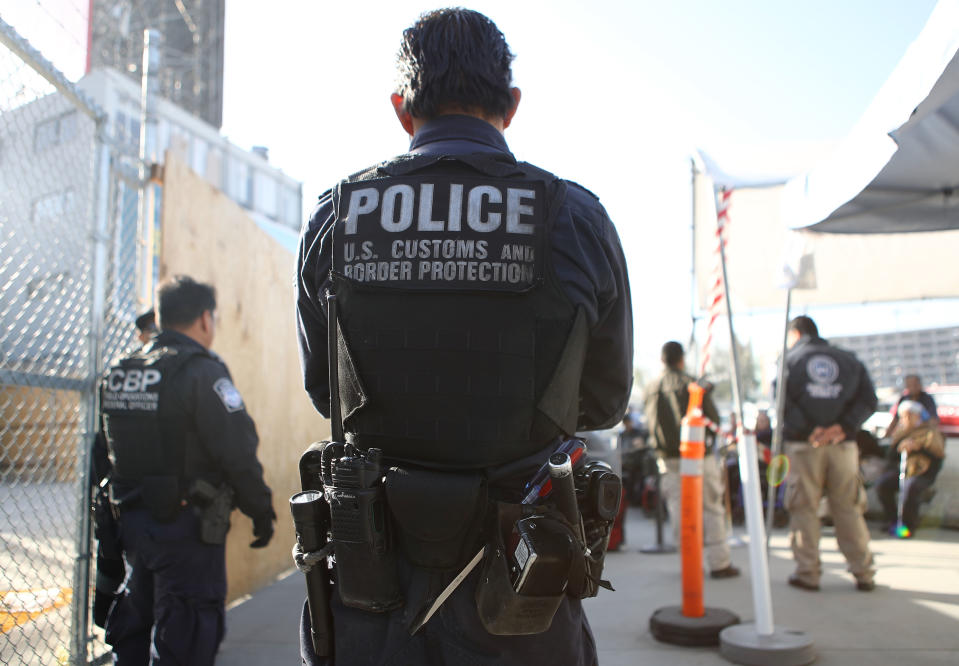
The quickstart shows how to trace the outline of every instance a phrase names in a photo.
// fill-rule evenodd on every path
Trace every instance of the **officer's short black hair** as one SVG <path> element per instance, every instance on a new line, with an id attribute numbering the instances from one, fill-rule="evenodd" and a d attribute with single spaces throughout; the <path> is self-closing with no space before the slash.
<path id="1" fill-rule="evenodd" d="M 210 285 L 198 282 L 186 275 L 177 275 L 165 280 L 157 289 L 157 300 L 159 315 L 159 322 L 161 329 L 167 329 L 188 326 L 198 319 L 207 310 L 212 311 L 216 310 L 216 289 Z"/>
<path id="2" fill-rule="evenodd" d="M 156 330 L 156 321 L 155 312 L 152 308 L 136 317 L 134 324 L 137 329 L 142 332 L 152 332 Z"/>
<path id="3" fill-rule="evenodd" d="M 681 344 L 675 341 L 669 341 L 664 344 L 661 351 L 661 359 L 664 364 L 671 368 L 676 368 L 684 358 L 684 350 Z"/>
<path id="4" fill-rule="evenodd" d="M 511 52 L 503 34 L 489 18 L 478 12 L 461 8 L 448 8 L 423 13 L 414 25 L 405 30 L 397 59 L 399 79 L 396 92 L 404 98 L 405 109 L 415 117 L 423 119 L 434 118 L 450 110 L 478 111 L 488 117 L 504 117 L 513 106 L 511 63 L 515 56 Z"/>
<path id="5" fill-rule="evenodd" d="M 819 334 L 817 326 L 811 317 L 800 315 L 791 320 L 788 327 L 788 330 L 795 330 L 802 336 L 807 336 L 815 338 L 819 338 Z"/>

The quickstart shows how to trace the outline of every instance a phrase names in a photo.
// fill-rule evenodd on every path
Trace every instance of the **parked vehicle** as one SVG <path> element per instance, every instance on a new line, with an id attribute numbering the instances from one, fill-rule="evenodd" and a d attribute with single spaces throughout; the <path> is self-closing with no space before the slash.
<path id="1" fill-rule="evenodd" d="M 940 422 L 940 429 L 944 436 L 951 437 L 959 437 L 959 385 L 941 385 L 924 388 L 935 400 L 937 408 L 937 415 Z"/>
<path id="2" fill-rule="evenodd" d="M 878 440 L 882 439 L 888 435 L 887 430 L 893 418 L 894 402 L 889 402 L 881 401 L 877 406 L 876 410 L 863 424 L 861 429 L 867 431 Z"/>

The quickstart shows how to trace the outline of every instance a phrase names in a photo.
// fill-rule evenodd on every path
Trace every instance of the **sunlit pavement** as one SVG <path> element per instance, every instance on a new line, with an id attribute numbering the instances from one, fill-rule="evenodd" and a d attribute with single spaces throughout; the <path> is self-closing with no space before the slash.
<path id="1" fill-rule="evenodd" d="M 876 590 L 869 593 L 857 591 L 830 528 L 824 528 L 821 549 L 824 572 L 819 593 L 790 588 L 785 581 L 794 568 L 786 529 L 774 530 L 769 553 L 770 583 L 775 627 L 801 630 L 814 642 L 818 657 L 816 665 L 844 665 L 959 664 L 959 531 L 920 529 L 914 538 L 905 541 L 882 536 L 873 528 L 872 548 L 877 562 Z M 663 606 L 680 605 L 679 554 L 647 555 L 636 552 L 641 547 L 655 542 L 652 523 L 634 512 L 628 517 L 627 543 L 623 552 L 611 553 L 607 560 L 607 574 L 618 592 L 606 593 L 586 602 L 603 666 L 646 664 L 695 665 L 728 664 L 715 648 L 683 648 L 660 643 L 651 636 L 647 622 L 654 611 Z M 745 623 L 754 620 L 748 550 L 743 546 L 732 549 L 733 563 L 744 571 L 741 578 L 716 580 L 705 577 L 705 605 L 735 612 Z M 745 538 L 744 528 L 736 528 L 735 535 Z"/>
<path id="2" fill-rule="evenodd" d="M 874 528 L 872 545 L 878 565 L 877 589 L 870 593 L 857 592 L 830 528 L 824 528 L 821 545 L 824 570 L 820 592 L 808 592 L 787 586 L 786 579 L 793 567 L 785 529 L 773 531 L 769 560 L 775 626 L 804 631 L 813 641 L 819 656 L 815 664 L 826 666 L 959 664 L 959 530 L 922 529 L 909 541 L 880 536 Z M 680 604 L 679 555 L 651 555 L 638 553 L 640 548 L 655 542 L 654 524 L 632 507 L 627 517 L 626 542 L 622 550 L 608 555 L 606 573 L 617 592 L 602 591 L 598 597 L 585 603 L 597 641 L 601 666 L 652 664 L 703 666 L 728 663 L 716 648 L 684 648 L 660 643 L 652 637 L 647 626 L 651 614 L 660 607 Z M 293 573 L 228 610 L 228 632 L 217 662 L 233 666 L 298 663 L 297 623 L 305 591 L 302 574 Z M 705 605 L 730 610 L 747 622 L 754 619 L 747 548 L 733 548 L 733 562 L 743 570 L 743 577 L 721 580 L 705 579 Z M 745 537 L 744 529 L 736 528 L 736 534 Z"/>

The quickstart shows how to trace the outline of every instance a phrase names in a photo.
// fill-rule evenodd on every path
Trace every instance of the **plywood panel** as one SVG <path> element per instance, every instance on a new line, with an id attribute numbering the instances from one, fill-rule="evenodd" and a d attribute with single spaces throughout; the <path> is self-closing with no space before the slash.
<path id="1" fill-rule="evenodd" d="M 252 521 L 235 511 L 226 549 L 230 600 L 255 591 L 292 566 L 290 551 L 295 538 L 288 506 L 289 497 L 299 489 L 298 458 L 310 442 L 329 437 L 329 423 L 316 413 L 304 391 L 296 345 L 292 281 L 295 268 L 295 258 L 258 227 L 245 211 L 168 153 L 164 176 L 161 278 L 182 273 L 216 286 L 219 318 L 213 349 L 224 358 L 257 426 L 260 442 L 258 453 L 274 496 L 274 508 L 279 518 L 274 539 L 266 549 L 254 550 L 247 547 L 252 538 Z"/>

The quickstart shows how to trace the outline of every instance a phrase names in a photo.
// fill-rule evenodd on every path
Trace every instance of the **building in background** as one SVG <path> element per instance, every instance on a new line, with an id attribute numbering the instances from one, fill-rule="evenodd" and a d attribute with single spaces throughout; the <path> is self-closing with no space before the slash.
<path id="1" fill-rule="evenodd" d="M 85 324 L 72 318 L 83 309 L 70 304 L 87 297 L 91 256 L 83 249 L 92 209 L 96 158 L 93 123 L 58 92 L 30 99 L 0 114 L 0 234 L 12 254 L 0 266 L 0 279 L 10 282 L 19 274 L 33 275 L 22 290 L 5 294 L 6 301 L 0 311 L 0 328 L 15 330 L 17 321 L 29 316 L 45 334 L 6 337 L 0 341 L 0 363 L 5 369 L 44 375 L 71 374 L 73 368 L 84 368 L 86 345 L 50 344 L 51 337 L 68 339 Z M 161 170 L 148 187 L 162 188 L 162 165 L 166 155 L 171 152 L 214 187 L 239 205 L 258 225 L 292 254 L 295 250 L 301 219 L 301 183 L 269 164 L 265 147 L 248 152 L 230 143 L 217 129 L 163 98 L 156 105 L 156 141 Z M 98 69 L 83 77 L 76 87 L 105 112 L 109 119 L 104 132 L 111 147 L 111 170 L 116 175 L 110 191 L 111 243 L 109 258 L 109 329 L 129 337 L 137 310 L 135 274 L 139 183 L 137 169 L 140 116 L 140 85 L 113 69 Z M 153 212 L 159 245 L 162 196 L 156 196 L 157 208 Z"/>
<path id="2" fill-rule="evenodd" d="M 251 151 L 244 150 L 231 143 L 214 127 L 173 103 L 161 98 L 157 104 L 156 152 L 161 162 L 166 151 L 173 151 L 198 174 L 241 206 L 262 226 L 278 225 L 298 233 L 301 222 L 301 183 L 269 164 L 267 148 L 257 146 Z M 109 132 L 115 140 L 119 154 L 129 159 L 132 173 L 138 153 L 140 125 L 140 85 L 112 69 L 98 69 L 85 76 L 76 84 L 110 116 Z"/>
<path id="3" fill-rule="evenodd" d="M 855 353 L 868 369 L 875 386 L 882 388 L 902 388 L 902 378 L 908 374 L 918 374 L 926 386 L 937 384 L 959 384 L 959 326 L 844 337 L 831 337 L 830 342 Z"/>
<path id="4" fill-rule="evenodd" d="M 144 29 L 156 29 L 161 35 L 161 68 L 158 76 L 160 95 L 218 129 L 222 126 L 224 46 L 224 22 L 225 0 L 92 0 L 87 67 L 87 72 L 99 67 L 112 67 L 139 84 L 141 77 Z"/>

